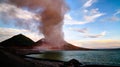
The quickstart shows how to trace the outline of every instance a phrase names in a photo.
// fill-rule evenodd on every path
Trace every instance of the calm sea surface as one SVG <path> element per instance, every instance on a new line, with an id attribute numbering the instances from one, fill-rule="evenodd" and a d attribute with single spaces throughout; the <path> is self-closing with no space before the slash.
<path id="1" fill-rule="evenodd" d="M 72 59 L 76 59 L 81 62 L 85 64 L 95 64 L 110 65 L 120 65 L 120 50 L 108 50 L 110 51 L 106 50 L 107 51 L 103 50 L 105 51 L 99 50 L 101 51 L 56 51 L 52 52 L 54 51 L 49 52 L 51 51 L 47 52 L 43 52 L 43 54 L 38 54 L 26 55 L 28 56 L 37 58 L 50 59 L 57 60 L 68 61 Z"/>

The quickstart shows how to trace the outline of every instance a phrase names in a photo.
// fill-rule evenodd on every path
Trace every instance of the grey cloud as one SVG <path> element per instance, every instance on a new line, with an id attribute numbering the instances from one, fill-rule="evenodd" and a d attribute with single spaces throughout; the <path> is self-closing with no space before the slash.
<path id="1" fill-rule="evenodd" d="M 70 28 L 70 30 L 76 31 L 82 33 L 87 33 L 88 32 L 88 28 L 76 29 Z"/>
<path id="2" fill-rule="evenodd" d="M 86 34 L 85 37 L 90 38 L 97 38 L 102 37 L 106 35 L 106 32 L 105 31 L 99 34 Z"/>

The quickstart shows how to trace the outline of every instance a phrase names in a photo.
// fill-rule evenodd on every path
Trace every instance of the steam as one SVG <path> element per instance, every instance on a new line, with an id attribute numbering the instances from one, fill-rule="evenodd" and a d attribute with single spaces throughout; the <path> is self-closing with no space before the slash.
<path id="1" fill-rule="evenodd" d="M 62 30 L 64 15 L 66 12 L 67 10 L 68 12 L 68 7 L 65 3 L 64 0 L 9 0 L 8 3 L 15 5 L 20 8 L 22 8 L 27 7 L 28 9 L 29 10 L 35 12 L 36 12 L 36 17 L 37 17 L 42 20 L 39 21 L 40 23 L 39 27 L 38 25 L 39 30 L 40 32 L 41 30 L 45 38 L 45 41 L 53 45 L 59 46 L 64 45 L 64 34 Z"/>

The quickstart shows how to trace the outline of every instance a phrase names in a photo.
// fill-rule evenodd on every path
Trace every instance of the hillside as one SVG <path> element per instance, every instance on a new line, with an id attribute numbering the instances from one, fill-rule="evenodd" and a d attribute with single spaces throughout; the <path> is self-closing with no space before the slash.
<path id="1" fill-rule="evenodd" d="M 27 37 L 21 34 L 17 34 L 19 35 L 16 35 L 0 43 L 1 46 L 7 47 L 20 46 L 18 47 L 28 46 L 32 46 L 35 42 L 30 39 Z"/>

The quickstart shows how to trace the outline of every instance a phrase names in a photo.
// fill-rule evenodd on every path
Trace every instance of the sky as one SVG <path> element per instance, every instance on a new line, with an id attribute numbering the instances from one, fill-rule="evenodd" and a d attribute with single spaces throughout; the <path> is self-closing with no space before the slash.
<path id="1" fill-rule="evenodd" d="M 69 11 L 65 14 L 64 19 L 63 32 L 64 30 L 64 37 L 66 41 L 73 44 L 77 46 L 89 48 L 120 48 L 120 35 L 119 37 L 120 31 L 120 0 L 84 0 L 65 0 L 65 1 L 69 7 Z M 38 35 L 37 31 L 31 28 L 36 27 L 34 26 L 36 25 L 31 23 L 30 29 L 29 30 L 26 26 L 24 29 L 21 25 L 20 27 L 15 24 L 14 24 L 15 22 L 13 18 L 9 17 L 9 15 L 5 14 L 3 14 L 4 10 L 8 10 L 8 8 L 2 9 L 3 3 L 0 3 L 0 41 L 2 41 L 11 37 L 17 34 L 21 33 L 27 36 L 33 40 L 36 41 L 43 37 L 42 34 L 40 34 Z M 33 13 L 25 11 L 22 11 L 22 10 L 15 7 L 8 7 L 10 8 L 14 8 L 20 11 L 21 12 L 17 12 L 18 15 L 15 15 L 15 17 L 20 18 L 27 18 L 23 20 L 29 21 L 33 21 L 34 23 L 33 19 L 38 19 L 34 17 L 33 18 L 34 14 Z M 4 20 L 4 18 L 9 18 L 9 20 Z M 12 22 L 12 23 L 8 23 L 8 22 Z M 7 5 L 5 4 L 4 4 L 5 6 Z M 22 17 L 21 15 L 22 13 Z M 6 23 L 3 23 L 4 22 Z"/>

